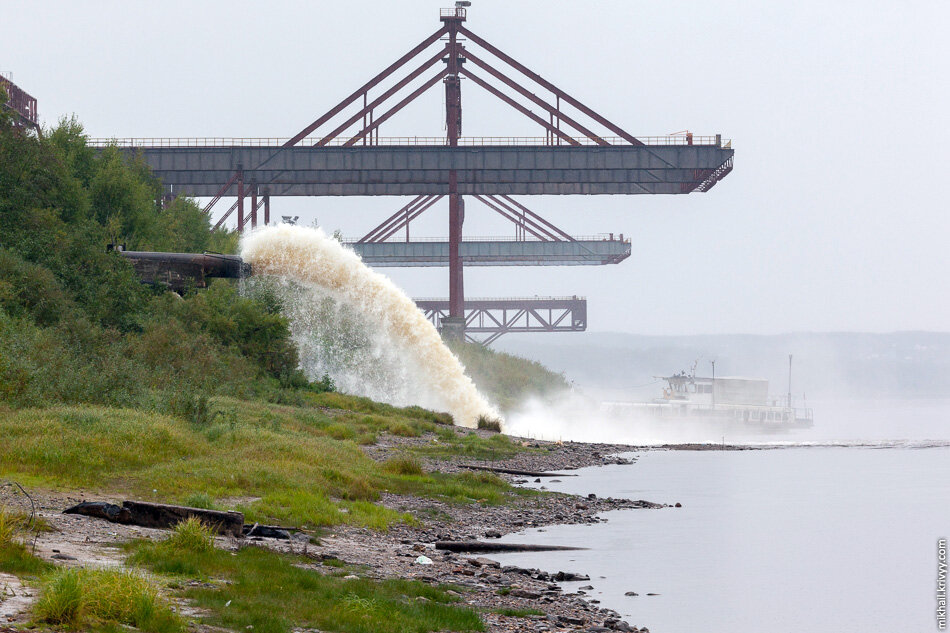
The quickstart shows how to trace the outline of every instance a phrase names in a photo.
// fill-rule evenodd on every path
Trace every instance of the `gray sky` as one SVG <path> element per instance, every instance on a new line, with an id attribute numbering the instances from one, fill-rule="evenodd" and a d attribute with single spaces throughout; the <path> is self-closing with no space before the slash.
<path id="1" fill-rule="evenodd" d="M 467 27 L 635 135 L 660 135 L 685 130 L 734 139 L 736 170 L 709 193 L 684 196 L 541 197 L 522 201 L 573 234 L 622 233 L 633 237 L 633 256 L 619 267 L 466 269 L 467 296 L 587 295 L 590 330 L 664 334 L 846 330 L 950 329 L 950 227 L 946 199 L 950 114 L 950 2 L 558 2 L 474 0 Z M 92 136 L 291 136 L 439 27 L 439 1 L 343 2 L 5 2 L 0 3 L 9 26 L 0 42 L 0 69 L 36 98 L 45 124 L 74 112 Z M 275 199 L 273 215 L 292 214 L 357 237 L 405 203 L 397 198 Z M 542 136 L 541 128 L 463 82 L 464 135 Z M 381 136 L 443 135 L 442 91 L 435 89 L 382 127 Z M 385 269 L 412 296 L 445 296 L 447 269 Z M 513 230 L 471 201 L 464 227 L 468 235 L 511 235 Z M 447 212 L 443 206 L 431 209 L 414 233 L 419 236 L 447 235 Z"/>

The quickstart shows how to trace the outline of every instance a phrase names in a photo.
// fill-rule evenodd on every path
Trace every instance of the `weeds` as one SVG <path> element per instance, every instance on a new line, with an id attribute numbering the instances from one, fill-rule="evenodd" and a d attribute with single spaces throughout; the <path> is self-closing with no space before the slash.
<path id="1" fill-rule="evenodd" d="M 156 586 L 139 573 L 132 571 L 77 569 L 68 568 L 54 571 L 44 579 L 42 595 L 34 607 L 34 614 L 38 621 L 49 624 L 77 628 L 103 624 L 113 624 L 133 626 L 150 633 L 171 633 L 185 630 L 184 622 L 171 609 L 167 602 L 160 595 Z"/>
<path id="2" fill-rule="evenodd" d="M 501 433 L 501 421 L 496 418 L 490 418 L 480 414 L 477 421 L 477 428 L 483 430 L 489 430 L 497 433 Z"/>
<path id="3" fill-rule="evenodd" d="M 509 458 L 519 453 L 531 450 L 511 441 L 507 436 L 499 434 L 484 439 L 475 433 L 471 432 L 466 435 L 462 436 L 456 434 L 439 436 L 440 441 L 411 449 L 419 454 L 436 459 L 451 459 L 461 456 L 474 460 L 489 461 Z"/>
<path id="4" fill-rule="evenodd" d="M 196 517 L 191 517 L 175 525 L 172 535 L 163 543 L 167 547 L 177 551 L 196 554 L 208 553 L 214 549 L 213 529 Z"/>
<path id="5" fill-rule="evenodd" d="M 543 616 L 546 614 L 542 611 L 534 608 L 498 608 L 491 611 L 502 616 L 524 618 L 530 616 Z M 498 591 L 499 595 L 508 595 L 506 594 L 500 594 L 501 590 Z"/>
<path id="6" fill-rule="evenodd" d="M 21 514 L 11 512 L 0 506 L 0 570 L 7 573 L 37 575 L 45 572 L 52 568 L 50 564 L 32 554 L 22 541 L 28 534 L 29 519 Z"/>
<path id="7" fill-rule="evenodd" d="M 389 473 L 399 475 L 409 475 L 422 476 L 424 472 L 421 465 L 416 459 L 409 457 L 396 457 L 384 462 L 382 466 L 383 470 Z"/>

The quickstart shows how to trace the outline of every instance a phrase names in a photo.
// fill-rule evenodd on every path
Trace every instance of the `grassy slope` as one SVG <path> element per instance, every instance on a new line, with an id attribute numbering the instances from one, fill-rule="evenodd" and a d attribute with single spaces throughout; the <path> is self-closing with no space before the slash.
<path id="1" fill-rule="evenodd" d="M 568 384 L 563 375 L 553 372 L 537 362 L 487 348 L 476 343 L 452 343 L 450 347 L 463 363 L 467 373 L 481 390 L 504 411 L 511 410 L 532 396 L 541 397 L 568 389 Z"/>
<path id="2" fill-rule="evenodd" d="M 455 435 L 457 431 L 433 422 L 441 417 L 418 408 L 401 409 L 335 393 L 306 395 L 310 403 L 298 407 L 224 398 L 212 398 L 206 422 L 196 423 L 152 412 L 96 406 L 68 406 L 0 411 L 0 433 L 5 445 L 0 454 L 0 475 L 34 486 L 67 489 L 82 488 L 102 494 L 124 495 L 164 502 L 185 502 L 195 498 L 247 498 L 241 507 L 251 520 L 315 527 L 348 523 L 383 529 L 395 522 L 414 522 L 414 518 L 374 504 L 382 490 L 467 502 L 503 503 L 509 495 L 518 494 L 503 481 L 488 474 L 420 473 L 417 469 L 391 468 L 373 461 L 362 452 L 356 442 L 370 443 L 381 433 L 410 436 L 441 429 L 436 451 L 452 450 L 456 446 L 475 460 L 523 450 L 503 437 L 488 439 Z"/>

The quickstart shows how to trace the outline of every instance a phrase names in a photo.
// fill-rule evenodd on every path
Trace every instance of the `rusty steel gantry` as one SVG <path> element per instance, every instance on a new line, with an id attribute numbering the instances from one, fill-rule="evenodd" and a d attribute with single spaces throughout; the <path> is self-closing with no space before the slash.
<path id="1" fill-rule="evenodd" d="M 3 106 L 14 114 L 13 124 L 17 127 L 23 129 L 31 129 L 40 132 L 37 109 L 37 100 L 19 87 L 7 77 L 0 75 L 0 89 L 6 93 L 7 99 Z"/>
<path id="2" fill-rule="evenodd" d="M 98 142 L 124 145 L 140 153 L 164 184 L 166 195 L 212 196 L 207 211 L 222 198 L 236 194 L 236 201 L 218 221 L 220 227 L 236 210 L 238 230 L 256 226 L 262 206 L 264 224 L 270 223 L 270 196 L 412 195 L 414 199 L 352 245 L 368 264 L 398 266 L 449 265 L 449 301 L 428 306 L 426 311 L 436 322 L 461 334 L 467 326 L 493 335 L 505 329 L 507 312 L 499 317 L 498 330 L 484 324 L 485 311 L 498 306 L 465 302 L 463 265 L 582 265 L 618 263 L 630 255 L 629 239 L 574 238 L 519 202 L 513 195 L 681 194 L 707 191 L 732 170 L 733 150 L 719 135 L 702 137 L 687 133 L 658 137 L 635 137 L 465 27 L 467 11 L 461 2 L 454 8 L 440 10 L 440 28 L 290 139 L 104 139 Z M 465 78 L 545 129 L 544 138 L 463 138 L 461 79 Z M 440 81 L 445 85 L 445 138 L 379 137 L 380 126 Z M 462 241 L 466 195 L 515 224 L 514 241 Z M 447 196 L 449 208 L 449 240 L 440 242 L 410 241 L 409 223 Z M 571 308 L 584 318 L 545 318 L 519 331 L 577 331 L 586 327 L 586 301 L 574 297 Z M 546 100 L 488 61 L 491 56 L 552 96 Z M 369 94 L 397 71 L 421 57 L 421 63 L 376 97 Z M 394 96 L 420 78 L 426 79 L 407 95 L 377 114 Z M 549 307 L 518 299 L 529 316 Z M 339 122 L 331 131 L 316 132 L 336 118 Z M 522 102 L 532 103 L 543 110 L 540 116 Z M 517 100 L 492 80 L 522 98 Z M 249 214 L 245 215 L 245 198 L 250 198 Z M 605 128 L 609 134 L 595 132 L 594 126 Z M 395 237 L 405 229 L 405 242 Z"/>

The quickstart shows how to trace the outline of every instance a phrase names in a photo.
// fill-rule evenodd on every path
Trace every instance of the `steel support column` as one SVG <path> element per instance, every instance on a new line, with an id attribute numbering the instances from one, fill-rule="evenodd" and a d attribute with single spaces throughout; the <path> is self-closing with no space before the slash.
<path id="1" fill-rule="evenodd" d="M 464 216 L 464 206 L 458 190 L 457 170 L 451 169 L 448 175 L 449 209 L 449 317 L 464 319 L 464 293 L 463 266 L 460 254 Z M 449 147 L 457 147 L 462 123 L 461 115 L 460 58 L 461 50 L 457 39 L 459 26 L 463 18 L 457 15 L 444 18 L 449 37 L 447 75 L 445 79 L 447 139 Z"/>
<path id="2" fill-rule="evenodd" d="M 258 195 L 256 187 L 252 187 L 251 198 L 251 228 L 253 229 L 257 228 L 257 223 L 258 215 L 257 217 L 258 205 Z"/>
<path id="3" fill-rule="evenodd" d="M 237 220 L 237 228 L 239 233 L 243 233 L 244 221 L 244 199 L 245 191 L 244 186 L 243 171 L 239 169 L 237 181 L 238 186 L 237 213 L 238 213 Z"/>
<path id="4" fill-rule="evenodd" d="M 270 198 L 269 193 L 263 193 L 264 215 L 264 222 L 265 226 L 270 225 Z"/>

